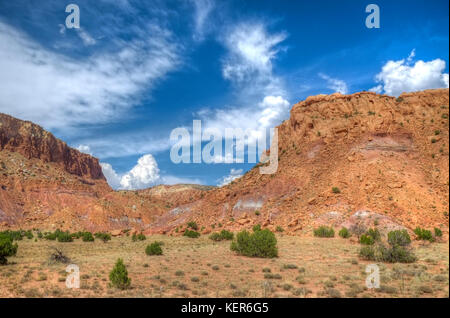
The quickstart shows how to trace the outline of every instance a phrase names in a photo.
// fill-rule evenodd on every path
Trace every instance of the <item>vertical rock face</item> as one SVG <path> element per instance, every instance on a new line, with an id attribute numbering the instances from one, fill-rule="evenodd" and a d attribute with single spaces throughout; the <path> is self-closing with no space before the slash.
<path id="1" fill-rule="evenodd" d="M 0 113 L 0 150 L 6 150 L 19 153 L 28 159 L 36 158 L 46 162 L 51 162 L 59 165 L 67 172 L 78 176 L 96 180 L 98 179 L 105 180 L 101 167 L 97 159 L 89 155 L 80 152 L 71 148 L 64 142 L 56 138 L 50 133 L 39 126 L 30 122 L 17 119 L 5 114 Z"/>

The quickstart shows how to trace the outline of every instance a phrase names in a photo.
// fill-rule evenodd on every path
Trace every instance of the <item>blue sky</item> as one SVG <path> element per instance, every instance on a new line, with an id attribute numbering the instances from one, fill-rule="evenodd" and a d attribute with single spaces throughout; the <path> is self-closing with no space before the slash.
<path id="1" fill-rule="evenodd" d="M 99 158 L 109 182 L 116 188 L 141 188 L 160 183 L 182 183 L 223 184 L 239 176 L 252 167 L 253 163 L 174 164 L 169 156 L 172 143 L 169 138 L 172 130 L 178 127 L 186 127 L 192 131 L 192 120 L 201 120 L 203 127 L 216 129 L 239 128 L 266 131 L 288 118 L 290 106 L 310 95 L 354 92 L 370 90 L 391 95 L 429 88 L 448 87 L 449 1 L 292 1 L 247 0 L 243 1 L 193 0 L 149 1 L 118 0 L 78 1 L 17 1 L 0 1 L 0 112 L 38 123 L 72 146 Z M 367 14 L 364 9 L 372 2 L 380 7 L 380 29 L 368 29 L 365 25 Z M 80 7 L 80 29 L 67 29 L 65 8 L 71 2 Z"/>

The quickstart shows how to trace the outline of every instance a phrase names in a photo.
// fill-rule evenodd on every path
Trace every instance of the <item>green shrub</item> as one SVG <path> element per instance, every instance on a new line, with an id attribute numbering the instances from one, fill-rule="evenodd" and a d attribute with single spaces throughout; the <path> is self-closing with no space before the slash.
<path id="1" fill-rule="evenodd" d="M 340 189 L 337 187 L 332 187 L 332 192 L 336 194 L 337 194 L 341 193 Z"/>
<path id="2" fill-rule="evenodd" d="M 85 242 L 93 242 L 95 240 L 94 237 L 91 232 L 84 232 L 82 236 L 82 241 Z"/>
<path id="3" fill-rule="evenodd" d="M 411 242 L 410 236 L 406 230 L 396 230 L 388 233 L 388 243 L 392 246 L 406 246 L 410 244 Z"/>
<path id="4" fill-rule="evenodd" d="M 111 240 L 111 234 L 108 233 L 98 232 L 96 233 L 95 234 L 95 238 L 97 238 L 101 240 L 106 243 L 106 242 Z"/>
<path id="5" fill-rule="evenodd" d="M 284 230 L 281 226 L 277 226 L 276 228 L 276 232 L 280 232 L 278 233 L 284 232 Z"/>
<path id="6" fill-rule="evenodd" d="M 320 228 L 314 229 L 314 236 L 319 237 L 328 237 L 326 238 L 334 237 L 335 233 L 333 228 L 331 227 L 323 226 L 318 227 Z"/>
<path id="7" fill-rule="evenodd" d="M 273 258 L 278 256 L 277 240 L 274 234 L 268 229 L 258 230 L 251 233 L 245 230 L 237 234 L 236 239 L 232 243 L 230 248 L 239 254 L 251 257 Z"/>
<path id="8" fill-rule="evenodd" d="M 200 232 L 199 234 L 198 232 L 186 229 L 183 235 L 184 236 L 191 238 L 198 238 L 200 236 Z"/>
<path id="9" fill-rule="evenodd" d="M 191 230 L 196 230 L 194 231 L 198 230 L 198 226 L 196 222 L 190 221 L 192 222 L 188 222 L 187 225 L 187 227 L 193 229 Z"/>
<path id="10" fill-rule="evenodd" d="M 118 288 L 122 290 L 129 288 L 130 284 L 131 284 L 131 280 L 128 276 L 128 272 L 121 258 L 119 258 L 116 263 L 109 275 L 110 282 L 112 286 Z"/>
<path id="11" fill-rule="evenodd" d="M 435 241 L 434 240 L 433 235 L 432 237 L 432 232 L 429 230 L 424 229 L 419 227 L 417 227 L 414 231 L 414 232 L 416 235 L 418 240 L 427 240 L 431 242 Z"/>
<path id="12" fill-rule="evenodd" d="M 142 241 L 146 240 L 146 236 L 145 235 L 141 233 L 137 234 L 134 233 L 132 236 L 132 241 L 134 242 L 138 241 Z"/>
<path id="13" fill-rule="evenodd" d="M 18 247 L 17 243 L 13 244 L 13 240 L 10 237 L 6 236 L 0 235 L 0 265 L 6 265 L 7 263 L 7 257 L 16 255 Z"/>
<path id="14" fill-rule="evenodd" d="M 442 230 L 439 230 L 441 229 L 435 227 L 434 230 L 435 236 L 438 237 L 442 237 L 443 233 L 442 234 Z"/>
<path id="15" fill-rule="evenodd" d="M 217 241 L 228 240 L 232 240 L 234 236 L 232 232 L 226 230 L 222 230 L 221 232 L 212 233 L 209 238 L 212 240 Z"/>
<path id="16" fill-rule="evenodd" d="M 7 237 L 12 241 L 17 241 L 22 240 L 25 232 L 21 230 L 17 231 L 13 231 L 8 230 L 1 232 L 0 233 L 0 238 L 3 237 Z"/>
<path id="17" fill-rule="evenodd" d="M 372 236 L 365 234 L 364 234 L 360 236 L 360 244 L 367 245 L 372 245 L 376 242 L 375 241 Z"/>
<path id="18" fill-rule="evenodd" d="M 68 232 L 60 232 L 56 234 L 57 241 L 60 242 L 73 242 L 73 239 L 70 233 Z"/>
<path id="19" fill-rule="evenodd" d="M 372 237 L 374 241 L 378 241 L 381 240 L 381 235 L 379 231 L 377 230 L 379 229 L 370 229 L 366 232 L 366 236 L 367 235 Z"/>
<path id="20" fill-rule="evenodd" d="M 262 230 L 261 229 L 261 225 L 259 224 L 255 225 L 252 227 L 252 229 L 254 232 Z"/>
<path id="21" fill-rule="evenodd" d="M 163 253 L 160 242 L 153 242 L 153 243 L 147 246 L 145 252 L 148 255 L 162 255 Z"/>
<path id="22" fill-rule="evenodd" d="M 352 235 L 351 234 L 347 228 L 343 227 L 339 232 L 339 236 L 343 238 L 348 238 Z"/>
<path id="23" fill-rule="evenodd" d="M 412 252 L 412 251 L 403 246 L 396 245 L 387 247 L 380 243 L 376 245 L 365 246 L 361 247 L 359 255 L 362 258 L 366 260 L 383 262 L 394 263 L 411 263 L 417 260 L 416 256 Z"/>

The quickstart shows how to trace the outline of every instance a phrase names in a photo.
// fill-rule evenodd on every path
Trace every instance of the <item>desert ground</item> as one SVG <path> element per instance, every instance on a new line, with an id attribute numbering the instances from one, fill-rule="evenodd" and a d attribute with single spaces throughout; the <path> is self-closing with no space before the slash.
<path id="1" fill-rule="evenodd" d="M 367 275 L 365 268 L 371 262 L 358 259 L 360 245 L 350 239 L 305 237 L 277 234 L 279 257 L 274 259 L 252 258 L 237 255 L 231 251 L 229 241 L 215 242 L 204 235 L 197 239 L 161 235 L 147 236 L 146 241 L 132 242 L 131 237 L 113 237 L 111 241 L 105 243 L 97 239 L 94 243 L 78 240 L 68 243 L 24 238 L 18 242 L 19 248 L 16 256 L 8 258 L 8 265 L 0 266 L 0 297 L 308 297 L 399 297 L 449 297 L 449 241 L 430 243 L 414 242 L 413 246 L 418 261 L 411 264 L 379 264 L 381 283 L 380 289 L 367 289 L 365 283 Z M 69 264 L 76 264 L 80 267 L 81 289 L 68 289 L 65 285 L 67 264 L 50 261 L 49 257 L 55 247 L 61 249 L 71 260 Z M 131 279 L 131 288 L 123 291 L 109 286 L 109 273 L 119 257 L 123 259 Z M 163 256 L 147 256 L 144 248 L 153 241 L 162 241 Z"/>

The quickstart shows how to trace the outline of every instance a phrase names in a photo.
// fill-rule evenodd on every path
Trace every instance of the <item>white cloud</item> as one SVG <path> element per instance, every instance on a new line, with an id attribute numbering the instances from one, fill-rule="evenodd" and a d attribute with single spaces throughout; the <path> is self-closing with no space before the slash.
<path id="1" fill-rule="evenodd" d="M 87 145 L 80 144 L 76 149 L 83 153 L 91 155 L 93 154 L 89 146 Z"/>
<path id="2" fill-rule="evenodd" d="M 224 31 L 227 35 L 222 41 L 228 51 L 227 56 L 223 59 L 222 68 L 222 73 L 224 78 L 239 84 L 245 84 L 249 90 L 250 85 L 258 90 L 264 90 L 265 95 L 272 94 L 280 94 L 284 92 L 281 86 L 281 79 L 273 75 L 273 62 L 280 50 L 279 44 L 285 40 L 287 36 L 284 32 L 274 34 L 270 34 L 263 23 L 241 23 L 230 30 Z"/>
<path id="3" fill-rule="evenodd" d="M 426 89 L 439 88 L 449 88 L 449 73 L 443 73 L 446 67 L 445 60 L 437 59 L 427 62 L 420 60 L 413 63 L 413 59 L 415 56 L 415 50 L 413 50 L 408 57 L 408 58 L 397 61 L 390 60 L 382 67 L 382 71 L 376 75 L 376 81 L 380 84 L 370 89 L 381 94 L 383 92 L 389 95 L 398 96 L 404 92 L 409 92 L 418 91 Z"/>
<path id="4" fill-rule="evenodd" d="M 157 137 L 150 133 L 142 131 L 138 132 L 132 132 L 120 133 L 109 135 L 104 135 L 100 136 L 84 138 L 76 140 L 78 144 L 87 146 L 92 154 L 103 159 L 108 158 L 117 158 L 149 153 L 153 153 L 153 154 L 170 149 L 171 146 L 169 138 L 169 132 L 167 133 L 167 137 Z"/>
<path id="5" fill-rule="evenodd" d="M 117 173 L 109 163 L 100 163 L 103 173 L 105 176 L 109 185 L 114 189 L 135 190 L 148 188 L 160 184 L 202 184 L 201 180 L 194 178 L 177 177 L 177 176 L 168 175 L 160 176 L 160 170 L 156 161 L 152 155 L 146 154 L 138 159 L 137 164 L 129 171 L 121 175 Z"/>
<path id="6" fill-rule="evenodd" d="M 100 163 L 104 175 L 108 183 L 113 189 L 117 189 L 120 188 L 120 183 L 121 179 L 120 177 L 112 167 L 110 164 L 106 163 Z"/>
<path id="7" fill-rule="evenodd" d="M 231 169 L 230 172 L 231 173 L 227 176 L 222 177 L 218 184 L 219 188 L 220 187 L 224 186 L 241 177 L 242 177 L 243 173 L 243 169 Z"/>
<path id="8" fill-rule="evenodd" d="M 87 46 L 95 45 L 96 44 L 96 40 L 86 31 L 82 28 L 78 28 L 80 29 L 74 29 L 76 30 L 78 35 L 81 39 L 84 45 Z"/>
<path id="9" fill-rule="evenodd" d="M 138 161 L 136 165 L 127 173 L 121 177 L 120 188 L 129 190 L 134 189 L 143 189 L 155 184 L 159 181 L 160 177 L 159 170 L 157 163 L 153 156 L 148 154 L 141 157 Z"/>
<path id="10" fill-rule="evenodd" d="M 141 92 L 151 90 L 157 82 L 180 65 L 180 48 L 171 33 L 153 24 L 148 25 L 145 32 L 141 32 L 128 42 L 116 41 L 116 48 L 107 52 L 98 52 L 90 57 L 82 59 L 73 59 L 46 49 L 23 33 L 0 21 L 0 84 L 0 111 L 7 113 L 19 118 L 33 121 L 49 129 L 53 128 L 67 130 L 78 125 L 105 123 L 123 118 L 128 110 L 139 102 Z"/>
<path id="11" fill-rule="evenodd" d="M 194 36 L 194 40 L 201 41 L 204 37 L 210 30 L 210 26 L 208 21 L 213 10 L 215 6 L 215 0 L 191 0 L 194 6 L 194 24 L 195 29 Z"/>
<path id="12" fill-rule="evenodd" d="M 325 74 L 321 73 L 319 73 L 319 77 L 320 77 L 326 81 L 328 86 L 326 87 L 336 92 L 343 94 L 348 94 L 348 87 L 345 81 L 339 79 L 333 78 Z"/>

